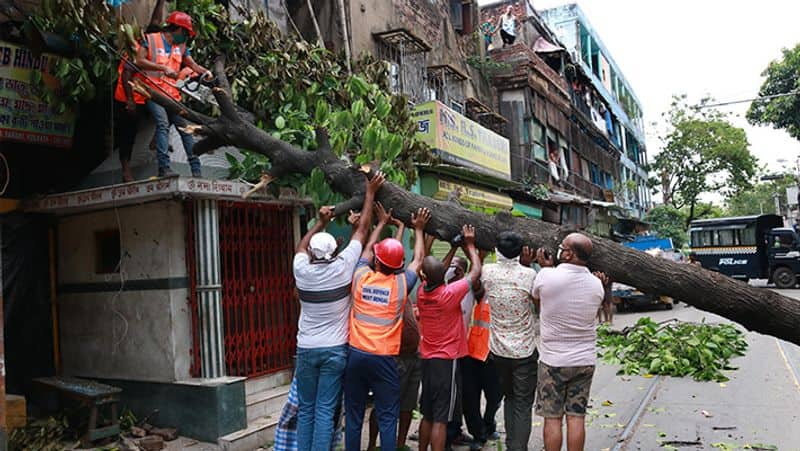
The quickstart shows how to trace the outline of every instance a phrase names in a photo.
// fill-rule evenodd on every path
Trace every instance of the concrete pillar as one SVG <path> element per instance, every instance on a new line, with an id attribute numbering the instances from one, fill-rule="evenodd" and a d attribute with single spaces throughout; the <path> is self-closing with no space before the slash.
<path id="1" fill-rule="evenodd" d="M 197 200 L 194 212 L 195 216 L 196 272 L 198 304 L 200 327 L 201 376 L 205 378 L 221 377 L 225 375 L 223 328 L 224 322 L 222 307 L 220 252 L 219 245 L 219 220 L 216 200 Z"/>

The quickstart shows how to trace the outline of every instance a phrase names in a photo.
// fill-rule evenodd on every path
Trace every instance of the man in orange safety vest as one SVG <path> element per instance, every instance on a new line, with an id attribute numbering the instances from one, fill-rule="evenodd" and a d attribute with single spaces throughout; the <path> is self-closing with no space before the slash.
<path id="1" fill-rule="evenodd" d="M 399 354 L 402 334 L 404 309 L 409 307 L 408 295 L 417 281 L 417 270 L 424 256 L 424 228 L 430 218 L 430 210 L 420 209 L 411 216 L 415 234 L 414 260 L 403 270 L 405 249 L 401 242 L 393 238 L 387 238 L 378 242 L 383 228 L 391 218 L 391 210 L 385 215 L 378 215 L 379 220 L 363 252 L 353 278 L 352 294 L 353 304 L 350 317 L 349 352 L 345 373 L 345 391 L 346 425 L 345 442 L 347 451 L 359 451 L 361 447 L 361 433 L 369 391 L 374 394 L 374 403 L 380 434 L 381 450 L 395 451 L 400 402 L 400 381 L 395 357 Z"/>
<path id="2" fill-rule="evenodd" d="M 167 26 L 160 32 L 147 34 L 137 53 L 136 64 L 145 71 L 144 82 L 161 94 L 172 98 L 177 101 L 181 100 L 180 92 L 175 84 L 183 67 L 188 67 L 208 81 L 214 77 L 210 71 L 194 61 L 187 45 L 188 40 L 196 35 L 189 15 L 180 11 L 173 11 L 166 19 Z M 178 131 L 190 166 L 192 175 L 197 177 L 201 176 L 200 161 L 192 152 L 194 141 L 191 135 L 182 129 L 189 124 L 183 117 L 168 111 L 152 100 L 147 100 L 146 106 L 156 123 L 155 137 L 159 176 L 175 175 L 170 168 L 170 158 L 168 151 L 169 126 L 174 124 Z"/>

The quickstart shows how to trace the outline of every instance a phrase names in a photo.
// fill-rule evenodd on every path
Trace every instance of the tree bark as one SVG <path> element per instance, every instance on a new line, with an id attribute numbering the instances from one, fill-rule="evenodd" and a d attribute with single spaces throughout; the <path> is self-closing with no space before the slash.
<path id="1" fill-rule="evenodd" d="M 707 311 L 720 315 L 738 323 L 748 329 L 800 344 L 800 301 L 782 296 L 771 290 L 755 288 L 722 275 L 698 267 L 657 258 L 606 239 L 587 234 L 594 244 L 594 252 L 589 262 L 591 269 L 605 272 L 614 280 L 650 293 L 670 296 Z M 222 145 L 230 145 L 266 155 L 273 164 L 269 175 L 276 178 L 291 174 L 309 175 L 314 168 L 321 168 L 333 190 L 352 199 L 336 207 L 337 214 L 344 214 L 351 208 L 357 208 L 364 193 L 365 175 L 357 168 L 349 166 L 331 151 L 326 133 L 322 130 L 317 132 L 318 149 L 314 151 L 303 150 L 273 137 L 251 123 L 238 111 L 231 98 L 229 85 L 224 73 L 224 59 L 218 58 L 215 64 L 218 85 L 214 92 L 222 114 L 216 118 L 211 118 L 187 109 L 182 105 L 144 86 L 137 86 L 137 90 L 148 93 L 156 102 L 198 124 L 199 133 L 207 137 L 195 145 L 195 151 L 207 152 Z M 411 213 L 422 207 L 430 209 L 434 214 L 425 231 L 447 242 L 458 234 L 463 224 L 472 224 L 476 230 L 476 246 L 488 250 L 495 248 L 495 238 L 500 231 L 514 230 L 524 237 L 526 244 L 534 248 L 543 247 L 553 252 L 562 239 L 574 230 L 534 219 L 514 217 L 505 212 L 491 216 L 467 210 L 452 202 L 443 202 L 409 192 L 397 185 L 387 182 L 375 197 L 388 208 L 392 208 L 395 216 L 409 226 Z"/>

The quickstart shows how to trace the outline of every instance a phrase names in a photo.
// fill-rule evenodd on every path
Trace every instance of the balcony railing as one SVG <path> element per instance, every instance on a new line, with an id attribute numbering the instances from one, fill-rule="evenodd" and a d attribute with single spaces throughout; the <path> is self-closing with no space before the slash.
<path id="1" fill-rule="evenodd" d="M 523 144 L 519 146 L 515 156 L 512 153 L 512 175 L 515 180 L 525 183 L 534 184 L 543 184 L 594 200 L 605 200 L 603 189 L 599 186 L 584 178 L 578 173 L 571 171 L 565 180 L 562 176 L 558 182 L 551 175 L 547 163 L 532 157 L 532 146 Z"/>

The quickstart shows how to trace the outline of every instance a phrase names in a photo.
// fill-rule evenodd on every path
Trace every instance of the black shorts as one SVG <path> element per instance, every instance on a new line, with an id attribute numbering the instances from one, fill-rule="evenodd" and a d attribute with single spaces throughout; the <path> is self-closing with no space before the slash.
<path id="1" fill-rule="evenodd" d="M 422 377 L 422 392 L 420 400 L 420 410 L 424 419 L 437 423 L 447 423 L 461 416 L 461 375 L 458 361 L 454 360 L 433 358 L 434 359 L 421 359 Z"/>
<path id="2" fill-rule="evenodd" d="M 516 36 L 510 34 L 503 30 L 500 30 L 501 39 L 504 44 L 511 45 L 515 42 L 516 38 Z"/>

